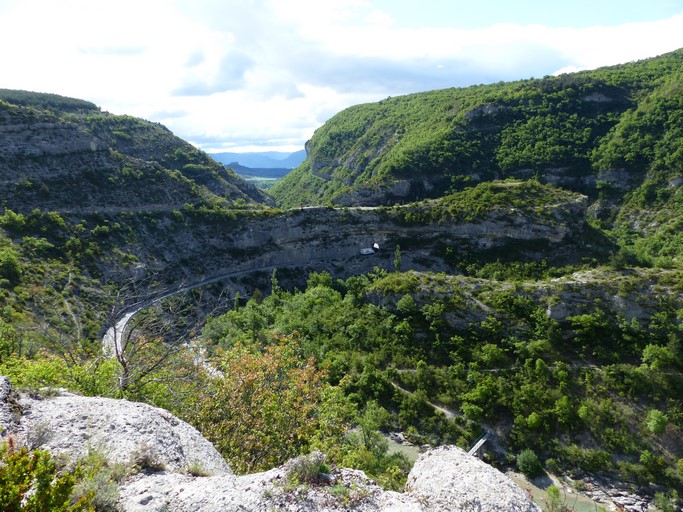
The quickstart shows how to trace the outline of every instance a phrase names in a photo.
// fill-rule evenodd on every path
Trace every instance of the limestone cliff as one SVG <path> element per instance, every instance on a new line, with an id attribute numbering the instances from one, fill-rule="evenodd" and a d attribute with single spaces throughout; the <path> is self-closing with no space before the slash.
<path id="1" fill-rule="evenodd" d="M 79 114 L 60 112 L 58 108 L 53 112 L 3 102 L 0 94 L 0 199 L 16 212 L 29 212 L 36 208 L 46 211 L 105 211 L 112 208 L 127 209 L 174 209 L 186 203 L 199 204 L 213 200 L 267 203 L 265 196 L 254 187 L 161 126 L 128 116 L 115 116 L 95 109 Z"/>
<path id="2" fill-rule="evenodd" d="M 140 263 L 137 268 L 145 268 L 149 273 L 160 272 L 173 284 L 193 282 L 238 272 L 277 268 L 296 268 L 319 271 L 324 270 L 341 277 L 370 271 L 376 266 L 392 270 L 396 245 L 400 246 L 403 264 L 408 268 L 433 271 L 453 271 L 448 255 L 465 253 L 480 254 L 493 251 L 522 254 L 558 260 L 576 258 L 587 250 L 580 239 L 585 223 L 585 198 L 577 195 L 570 201 L 538 210 L 522 211 L 501 206 L 470 220 L 408 220 L 399 207 L 372 209 L 362 208 L 334 209 L 323 207 L 297 209 L 276 213 L 266 211 L 235 219 L 186 216 L 182 222 L 170 217 L 162 217 L 155 223 L 146 226 L 138 240 L 122 239 L 117 243 L 121 249 L 138 256 Z M 360 249 L 372 247 L 376 243 L 380 247 L 371 254 L 361 254 Z"/>

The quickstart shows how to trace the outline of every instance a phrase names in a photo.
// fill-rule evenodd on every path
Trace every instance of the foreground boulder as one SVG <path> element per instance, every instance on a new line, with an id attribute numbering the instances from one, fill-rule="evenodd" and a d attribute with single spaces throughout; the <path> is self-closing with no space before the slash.
<path id="1" fill-rule="evenodd" d="M 323 455 L 316 454 L 293 460 L 282 466 L 266 472 L 242 476 L 223 475 L 203 478 L 198 478 L 166 472 L 149 475 L 139 475 L 122 487 L 120 505 L 128 512 L 154 511 L 181 512 L 246 511 L 262 511 L 281 510 L 301 512 L 320 511 L 437 512 L 480 511 L 540 512 L 539 508 L 529 500 L 525 493 L 503 474 L 456 447 L 443 447 L 428 451 L 422 455 L 411 472 L 404 494 L 383 490 L 360 470 L 338 469 L 318 481 L 302 483 L 292 477 L 297 467 Z"/>
<path id="2" fill-rule="evenodd" d="M 540 512 L 539 508 L 508 477 L 456 447 L 442 447 L 423 453 L 410 473 L 405 493 L 385 491 L 360 471 L 348 469 L 336 469 L 318 481 L 302 483 L 292 477 L 297 467 L 323 455 L 316 454 L 293 460 L 282 466 L 266 472 L 242 476 L 224 475 L 203 478 L 164 472 L 151 475 L 139 475 L 124 485 L 121 491 L 120 505 L 128 512 L 152 511 L 157 512 L 270 511 L 285 510 L 289 512 L 337 511 L 378 512 L 457 512 L 461 511 L 496 512 Z"/>
<path id="3" fill-rule="evenodd" d="M 294 484 L 290 476 L 291 462 L 280 467 L 262 473 L 240 476 L 224 475 L 204 478 L 170 473 L 161 473 L 153 475 L 140 475 L 121 488 L 120 507 L 127 512 L 227 512 L 234 511 L 247 512 L 286 511 L 290 512 L 335 511 L 402 511 L 409 512 L 428 509 L 420 508 L 419 504 L 404 494 L 384 491 L 361 471 L 346 469 L 335 470 L 329 477 L 331 482 Z"/>
<path id="4" fill-rule="evenodd" d="M 405 493 L 385 491 L 361 471 L 337 468 L 329 474 L 321 473 L 325 456 L 319 453 L 291 460 L 282 466 L 265 472 L 241 476 L 235 476 L 213 446 L 192 427 L 164 410 L 144 404 L 104 398 L 78 396 L 68 393 L 47 397 L 19 395 L 13 391 L 7 378 L 0 376 L 0 421 L 3 436 L 10 435 L 32 448 L 48 449 L 55 454 L 63 454 L 74 460 L 84 457 L 91 448 L 101 450 L 112 462 L 127 462 L 144 458 L 154 461 L 121 484 L 118 494 L 118 509 L 127 512 L 219 512 L 235 511 L 250 512 L 283 511 L 436 512 L 479 511 L 541 512 L 520 488 L 500 472 L 456 447 L 440 447 L 424 453 L 418 460 L 409 476 Z"/>
<path id="5" fill-rule="evenodd" d="M 47 398 L 22 395 L 18 402 L 21 408 L 21 416 L 8 430 L 32 448 L 48 449 L 54 454 L 66 454 L 72 459 L 82 458 L 91 449 L 99 450 L 112 462 L 134 462 L 178 472 L 199 465 L 205 473 L 216 474 L 232 473 L 229 466 L 212 445 L 193 427 L 164 410 L 146 404 L 98 397 L 86 397 L 65 393 L 60 395 Z"/>
<path id="6" fill-rule="evenodd" d="M 444 446 L 426 452 L 419 458 L 409 475 L 406 486 L 411 497 L 429 503 L 427 510 L 443 512 L 470 511 L 483 511 L 532 512 L 539 510 L 537 506 L 531 502 L 525 492 L 504 474 L 458 448 L 453 446 Z"/>

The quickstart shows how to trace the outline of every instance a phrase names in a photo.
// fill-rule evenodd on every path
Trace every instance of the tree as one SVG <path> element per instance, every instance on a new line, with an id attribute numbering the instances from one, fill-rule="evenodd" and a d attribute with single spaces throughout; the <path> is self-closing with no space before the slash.
<path id="1" fill-rule="evenodd" d="M 297 335 L 281 336 L 275 338 L 270 345 L 260 348 L 256 345 L 239 343 L 210 361 L 222 374 L 208 379 L 207 383 L 198 393 L 195 406 L 189 418 L 217 448 L 236 471 L 247 472 L 271 468 L 307 451 L 318 430 L 321 420 L 320 409 L 325 388 L 325 372 L 317 368 L 313 357 L 303 360 L 298 357 L 300 347 Z"/>
<path id="2" fill-rule="evenodd" d="M 674 363 L 675 359 L 671 351 L 668 347 L 654 344 L 649 344 L 643 349 L 642 356 L 642 362 L 648 365 L 651 369 L 656 370 L 670 366 Z"/>
<path id="3" fill-rule="evenodd" d="M 535 452 L 530 449 L 523 449 L 517 456 L 517 462 L 516 460 L 517 467 L 522 473 L 528 477 L 532 477 L 539 476 L 543 470 L 540 462 Z"/>
<path id="4" fill-rule="evenodd" d="M 676 490 L 673 490 L 668 493 L 661 492 L 657 492 L 655 495 L 654 503 L 658 510 L 662 512 L 674 512 L 677 510 L 681 510 L 676 505 L 681 503 L 678 500 L 678 494 Z"/>
<path id="5" fill-rule="evenodd" d="M 108 322 L 110 327 L 105 338 L 104 354 L 115 358 L 118 363 L 117 381 L 115 394 L 131 398 L 150 400 L 150 389 L 165 382 L 177 384 L 185 381 L 194 380 L 195 366 L 192 362 L 192 340 L 197 336 L 210 308 L 214 311 L 224 306 L 225 298 L 206 298 L 202 292 L 190 289 L 160 298 L 144 300 L 140 298 L 150 294 L 151 278 L 142 282 L 130 281 L 118 289 L 113 299 Z M 163 404 L 151 399 L 156 405 L 174 408 L 163 399 Z"/>
<path id="6" fill-rule="evenodd" d="M 275 267 L 272 271 L 271 276 L 271 294 L 274 295 L 278 294 L 281 290 L 278 278 L 277 277 L 277 270 Z"/>
<path id="7" fill-rule="evenodd" d="M 664 432 L 668 423 L 668 419 L 667 415 L 656 409 L 652 409 L 648 411 L 645 422 L 646 427 L 649 432 L 655 435 L 659 435 Z"/>
<path id="8" fill-rule="evenodd" d="M 401 261 L 401 255 L 400 246 L 397 244 L 395 248 L 395 251 L 393 264 L 396 272 L 400 271 Z"/>
<path id="9" fill-rule="evenodd" d="M 416 375 L 417 385 L 418 389 L 423 391 L 427 394 L 433 393 L 436 383 L 432 368 L 423 360 L 419 360 L 416 366 Z"/>
<path id="10" fill-rule="evenodd" d="M 408 316 L 414 314 L 419 311 L 419 309 L 413 297 L 409 294 L 405 294 L 396 304 L 397 310 L 404 315 Z"/>

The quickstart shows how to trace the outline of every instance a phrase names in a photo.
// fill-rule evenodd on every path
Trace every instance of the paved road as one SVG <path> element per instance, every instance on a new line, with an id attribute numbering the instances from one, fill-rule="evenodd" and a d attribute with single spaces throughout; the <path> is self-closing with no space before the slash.
<path id="1" fill-rule="evenodd" d="M 170 291 L 160 293 L 143 301 L 124 312 L 122 316 L 115 322 L 114 326 L 109 327 L 103 337 L 102 342 L 102 349 L 105 356 L 110 357 L 115 357 L 123 350 L 122 343 L 127 325 L 135 314 L 161 300 L 197 288 L 233 277 L 260 271 L 272 271 L 277 266 L 266 266 L 246 270 L 236 271 L 206 278 L 197 282 L 191 283 Z"/>

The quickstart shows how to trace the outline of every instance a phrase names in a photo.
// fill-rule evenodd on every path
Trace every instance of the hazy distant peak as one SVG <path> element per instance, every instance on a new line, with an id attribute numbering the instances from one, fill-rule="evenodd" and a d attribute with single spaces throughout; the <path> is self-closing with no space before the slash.
<path id="1" fill-rule="evenodd" d="M 228 152 L 215 153 L 211 154 L 214 159 L 224 164 L 230 164 L 236 162 L 242 166 L 252 168 L 288 168 L 292 169 L 299 166 L 304 160 L 307 153 L 303 149 L 293 153 L 273 151 L 259 152 L 246 152 L 242 153 Z"/>

